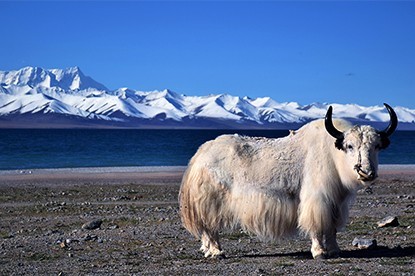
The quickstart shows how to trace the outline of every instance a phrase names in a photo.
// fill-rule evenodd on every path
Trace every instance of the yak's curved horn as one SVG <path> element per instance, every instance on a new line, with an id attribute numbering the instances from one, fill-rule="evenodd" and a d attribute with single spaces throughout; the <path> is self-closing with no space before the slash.
<path id="1" fill-rule="evenodd" d="M 337 130 L 333 124 L 332 119 L 332 106 L 330 106 L 326 114 L 325 119 L 325 127 L 328 133 L 332 136 L 337 139 L 343 139 L 344 137 L 343 132 Z"/>
<path id="2" fill-rule="evenodd" d="M 396 130 L 398 123 L 397 115 L 396 114 L 392 107 L 385 103 L 384 104 L 390 116 L 390 122 L 388 126 L 385 130 L 380 132 L 380 133 L 386 135 L 384 136 L 388 137 Z"/>

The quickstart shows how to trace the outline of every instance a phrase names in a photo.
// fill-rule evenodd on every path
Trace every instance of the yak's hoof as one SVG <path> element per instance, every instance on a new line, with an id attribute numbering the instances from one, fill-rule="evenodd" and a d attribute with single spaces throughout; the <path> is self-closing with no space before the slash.
<path id="1" fill-rule="evenodd" d="M 314 259 L 319 260 L 331 259 L 338 258 L 339 257 L 339 253 L 338 251 L 334 251 L 329 253 L 325 252 L 322 254 L 318 254 L 320 255 L 313 256 Z"/>
<path id="2" fill-rule="evenodd" d="M 223 260 L 227 258 L 225 254 L 218 254 L 220 255 L 216 255 L 215 258 L 219 260 Z"/>
<path id="3" fill-rule="evenodd" d="M 213 250 L 213 253 L 212 251 L 208 251 L 204 253 L 205 258 L 208 258 L 209 257 L 213 259 L 222 259 L 226 258 L 224 253 L 222 252 L 224 251 L 218 250 Z"/>
<path id="4" fill-rule="evenodd" d="M 316 260 L 323 260 L 327 259 L 327 255 L 325 254 L 320 254 L 312 257 Z"/>

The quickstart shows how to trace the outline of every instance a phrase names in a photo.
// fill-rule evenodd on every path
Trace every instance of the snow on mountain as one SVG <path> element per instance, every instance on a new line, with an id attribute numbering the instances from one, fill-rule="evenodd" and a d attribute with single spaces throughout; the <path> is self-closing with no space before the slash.
<path id="1" fill-rule="evenodd" d="M 0 83 L 3 85 L 9 85 L 22 86 L 27 85 L 31 87 L 58 87 L 66 91 L 90 89 L 103 90 L 108 90 L 105 86 L 97 82 L 91 78 L 84 75 L 78 67 L 74 67 L 65 69 L 51 69 L 47 70 L 37 67 L 26 67 L 19 70 L 9 71 L 0 71 Z"/>
<path id="2" fill-rule="evenodd" d="M 0 83 L 7 85 L 11 85 L 22 86 L 27 85 L 32 87 L 37 86 L 43 86 L 48 87 L 57 86 L 58 83 L 52 73 L 41 68 L 35 67 L 26 67 L 16 71 L 10 71 L 0 72 Z"/>
<path id="3" fill-rule="evenodd" d="M 228 111 L 226 108 L 224 103 L 219 99 L 221 95 L 213 97 L 211 96 L 205 98 L 203 103 L 200 105 L 194 107 L 196 108 L 193 108 L 193 116 L 195 117 L 206 118 L 213 118 L 225 120 L 230 120 L 237 121 L 241 119 L 241 116 L 238 115 Z"/>
<path id="4" fill-rule="evenodd" d="M 275 101 L 271 98 L 269 97 L 265 97 L 261 98 L 251 99 L 248 97 L 244 97 L 244 99 L 248 101 L 254 106 L 258 108 L 265 108 L 269 107 L 270 108 L 274 108 L 280 105 L 280 104 Z"/>
<path id="5" fill-rule="evenodd" d="M 190 125 L 194 127 L 199 125 L 239 127 L 246 125 L 252 127 L 280 127 L 303 124 L 313 119 L 324 117 L 329 105 L 334 106 L 334 117 L 341 117 L 364 123 L 389 122 L 389 116 L 384 106 L 376 106 L 366 107 L 353 104 L 343 104 L 314 103 L 302 106 L 295 102 L 280 103 L 268 97 L 252 99 L 248 97 L 240 97 L 224 94 L 201 96 L 184 96 L 169 90 L 143 92 L 125 88 L 110 91 L 103 85 L 84 75 L 78 67 L 46 70 L 38 67 L 26 67 L 19 70 L 11 71 L 0 71 L 0 119 L 18 115 L 54 114 L 104 122 L 115 122 L 121 126 L 150 125 L 156 123 L 168 127 L 172 125 L 185 127 Z M 411 129 L 415 129 L 415 110 L 403 107 L 394 107 L 400 122 L 409 124 Z"/>

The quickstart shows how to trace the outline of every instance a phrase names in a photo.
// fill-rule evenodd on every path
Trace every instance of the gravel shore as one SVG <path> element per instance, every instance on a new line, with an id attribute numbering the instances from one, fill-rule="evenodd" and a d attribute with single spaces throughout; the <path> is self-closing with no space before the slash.
<path id="1" fill-rule="evenodd" d="M 182 227 L 178 213 L 177 196 L 184 167 L 168 167 L 92 168 L 0 171 L 0 275 L 202 275 L 387 275 L 414 275 L 415 228 L 415 165 L 382 165 L 380 169 L 380 177 L 370 188 L 360 191 L 350 213 L 350 221 L 345 232 L 339 233 L 339 242 L 342 252 L 339 258 L 319 261 L 313 260 L 309 251 L 310 241 L 306 238 L 300 237 L 273 243 L 265 243 L 239 230 L 222 233 L 222 243 L 228 257 L 222 260 L 206 259 L 198 251 L 200 244 Z M 352 244 L 355 238 L 375 240 L 377 245 L 370 249 L 361 249 Z M 378 227 L 376 222 L 388 216 L 396 216 L 399 223 L 388 227 Z"/>

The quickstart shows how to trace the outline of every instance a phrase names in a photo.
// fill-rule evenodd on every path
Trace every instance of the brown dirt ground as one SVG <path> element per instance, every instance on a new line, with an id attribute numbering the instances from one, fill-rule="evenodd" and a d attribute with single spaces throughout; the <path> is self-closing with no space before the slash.
<path id="1" fill-rule="evenodd" d="M 227 258 L 222 260 L 205 259 L 198 250 L 200 244 L 180 224 L 177 199 L 182 171 L 163 172 L 117 173 L 75 173 L 34 175 L 18 174 L 0 176 L 0 275 L 94 275 L 98 274 L 113 275 L 282 275 L 414 275 L 415 229 L 415 196 L 414 191 L 415 173 L 397 173 L 385 170 L 373 186 L 360 192 L 350 213 L 350 222 L 345 232 L 339 233 L 338 238 L 342 252 L 339 258 L 324 260 L 313 260 L 309 251 L 310 242 L 307 238 L 299 237 L 274 243 L 265 243 L 239 230 L 222 232 L 222 242 Z M 352 240 L 356 237 L 377 239 L 378 248 L 370 250 L 359 249 L 352 246 Z M 389 215 L 398 215 L 400 225 L 396 227 L 378 228 L 375 222 Z M 85 230 L 81 228 L 84 223 L 96 219 L 103 219 L 101 227 L 95 230 Z"/>

